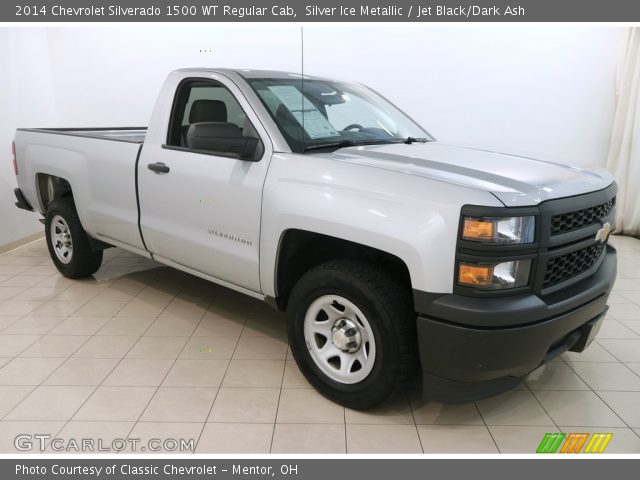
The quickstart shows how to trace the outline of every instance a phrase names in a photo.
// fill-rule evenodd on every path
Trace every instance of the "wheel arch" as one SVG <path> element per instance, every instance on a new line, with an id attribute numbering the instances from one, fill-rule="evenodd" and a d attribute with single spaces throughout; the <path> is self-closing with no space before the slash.
<path id="1" fill-rule="evenodd" d="M 73 197 L 73 191 L 70 183 L 65 178 L 50 174 L 44 173 L 36 173 L 36 186 L 38 199 L 42 212 L 45 213 L 49 205 L 55 200 L 68 196 Z"/>
<path id="2" fill-rule="evenodd" d="M 367 262 L 382 270 L 410 295 L 412 291 L 412 285 L 409 267 L 403 259 L 391 253 L 373 247 L 349 240 L 315 232 L 299 229 L 288 229 L 282 233 L 278 246 L 275 269 L 275 298 L 271 299 L 277 308 L 282 310 L 286 309 L 289 297 L 296 282 L 308 271 L 318 265 L 332 260 L 345 259 L 355 259 Z"/>
<path id="3" fill-rule="evenodd" d="M 42 214 L 46 215 L 47 210 L 51 203 L 59 199 L 68 198 L 73 202 L 75 208 L 75 201 L 71 184 L 65 178 L 54 175 L 39 172 L 36 176 L 36 183 L 38 200 L 40 203 Z M 98 251 L 113 247 L 111 245 L 93 237 L 87 232 L 86 232 L 92 251 Z"/>

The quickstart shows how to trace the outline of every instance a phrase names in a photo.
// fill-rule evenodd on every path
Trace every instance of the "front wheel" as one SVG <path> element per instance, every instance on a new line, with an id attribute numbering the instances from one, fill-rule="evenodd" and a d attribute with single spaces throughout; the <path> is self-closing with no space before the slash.
<path id="1" fill-rule="evenodd" d="M 411 380 L 417 363 L 415 321 L 406 292 L 388 276 L 367 263 L 348 260 L 327 262 L 309 271 L 295 285 L 289 301 L 289 340 L 294 357 L 303 374 L 320 393 L 345 406 L 356 409 L 367 409 L 389 400 Z"/>
<path id="2" fill-rule="evenodd" d="M 53 201 L 49 206 L 45 216 L 45 223 L 46 237 L 49 253 L 57 269 L 66 277 L 75 279 L 89 276 L 95 273 L 101 266 L 103 255 L 101 250 L 96 251 L 92 250 L 89 238 L 81 224 L 72 197 L 64 197 Z"/>

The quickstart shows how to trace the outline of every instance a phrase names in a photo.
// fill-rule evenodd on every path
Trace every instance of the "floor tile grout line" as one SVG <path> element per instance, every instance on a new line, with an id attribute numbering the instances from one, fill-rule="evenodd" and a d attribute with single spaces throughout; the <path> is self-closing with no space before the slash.
<path id="1" fill-rule="evenodd" d="M 619 364 L 623 365 L 626 369 L 636 376 L 640 378 L 640 374 L 629 367 L 628 363 L 635 363 L 633 362 L 576 362 L 579 363 L 598 363 L 613 364 L 617 365 Z M 581 379 L 591 390 L 596 391 L 595 388 L 592 388 L 584 377 L 580 375 L 574 367 L 574 365 L 571 365 L 566 362 L 565 363 L 569 366 L 573 372 L 581 378 Z M 618 390 L 620 389 L 608 390 L 598 389 L 596 390 L 603 391 L 618 391 L 635 392 L 640 390 Z"/>
<path id="2" fill-rule="evenodd" d="M 0 416 L 0 423 L 5 420 L 8 415 L 29 396 L 39 387 L 38 385 L 32 386 L 33 385 L 23 386 L 25 387 L 32 387 L 30 391 L 13 407 L 6 412 L 1 418 Z"/>
<path id="3" fill-rule="evenodd" d="M 599 341 L 601 339 L 597 339 L 596 342 L 608 353 L 618 360 L 618 363 L 626 363 L 618 356 L 614 353 L 608 348 Z"/>
<path id="4" fill-rule="evenodd" d="M 73 284 L 68 284 L 68 285 L 60 290 L 61 291 L 57 293 L 52 297 L 47 299 L 42 301 L 46 303 L 53 300 L 59 296 L 73 286 Z M 52 277 L 57 276 L 64 278 L 59 272 L 56 272 L 49 276 L 44 280 L 42 281 L 45 281 Z M 39 282 L 38 284 L 28 287 L 25 291 L 30 289 L 33 288 L 56 288 L 54 287 L 39 287 L 39 283 L 43 282 Z M 37 301 L 39 300 L 34 300 Z"/>
<path id="5" fill-rule="evenodd" d="M 495 438 L 493 433 L 489 427 L 489 426 L 480 409 L 477 401 L 473 402 L 475 408 L 490 436 L 498 452 L 499 453 L 503 453 L 502 452 Z"/>
<path id="6" fill-rule="evenodd" d="M 140 335 L 138 339 L 119 361 L 114 368 L 102 381 L 100 386 L 104 386 L 104 383 L 117 367 L 121 363 L 140 341 L 144 337 L 146 333 L 155 323 L 159 319 L 161 315 L 175 299 L 184 287 L 180 287 L 175 295 L 174 294 L 154 319 Z M 135 298 L 148 286 L 154 283 L 159 278 L 157 273 L 150 282 L 137 294 Z M 157 388 L 154 393 L 150 398 L 148 403 L 142 410 L 139 418 L 143 415 L 151 401 L 157 392 Z M 132 427 L 127 433 L 127 439 L 138 422 L 136 421 L 131 421 Z M 112 318 L 116 318 L 117 314 L 127 306 L 125 305 L 122 309 L 115 313 Z M 175 363 L 175 359 L 174 362 L 167 372 L 167 375 Z M 133 299 L 126 303 L 128 305 Z M 165 375 L 162 381 L 164 381 Z"/>
<path id="7" fill-rule="evenodd" d="M 211 416 L 214 406 L 222 388 L 223 383 L 234 356 L 243 333 L 248 319 L 248 313 L 244 320 L 242 330 L 241 330 L 236 343 L 224 373 L 221 379 L 220 384 L 215 394 L 208 413 L 195 445 L 194 453 L 197 451 L 205 429 L 209 419 Z M 277 411 L 276 414 L 277 417 Z"/>
<path id="8" fill-rule="evenodd" d="M 15 335 L 40 335 L 43 337 L 47 336 L 58 326 L 66 320 L 66 318 L 56 316 L 46 317 L 39 317 L 41 318 L 58 318 L 62 319 L 60 320 L 48 330 L 43 333 L 15 333 Z M 30 314 L 27 314 L 22 318 L 17 321 L 23 320 Z M 1 332 L 0 332 L 0 334 L 5 334 Z"/>
<path id="9" fill-rule="evenodd" d="M 85 302 L 81 304 L 74 310 L 68 314 L 63 316 L 64 315 L 44 315 L 41 317 L 62 317 L 63 319 L 59 324 L 52 328 L 51 330 L 55 329 L 61 322 L 62 323 L 69 318 L 73 316 L 73 314 L 93 299 L 95 296 L 88 298 Z M 31 315 L 45 304 L 50 301 L 45 301 L 47 302 L 42 302 L 43 304 L 27 313 L 21 316 L 16 322 L 25 318 L 30 315 Z M 70 284 L 64 291 L 59 294 L 60 295 L 70 289 L 74 284 Z M 3 329 L 1 333 L 5 331 L 8 326 Z"/>
<path id="10" fill-rule="evenodd" d="M 43 386 L 48 386 L 43 384 L 63 365 L 71 358 L 73 354 L 85 345 L 92 337 L 88 335 L 88 338 L 68 357 L 64 360 L 48 375 L 37 385 L 33 389 L 28 395 L 24 397 L 21 401 L 2 417 L 1 421 L 21 404 L 37 389 Z M 52 436 L 54 437 L 60 433 L 64 428 L 68 422 L 67 420 L 59 430 Z M 95 387 L 89 395 L 85 400 L 82 405 L 90 398 L 98 387 Z M 76 411 L 73 415 L 78 412 Z M 42 358 L 47 358 L 46 356 Z"/>
<path id="11" fill-rule="evenodd" d="M 141 423 L 141 419 L 169 374 L 174 367 L 180 356 L 186 347 L 200 323 L 202 322 L 215 297 L 209 300 L 204 310 L 200 319 L 194 328 L 188 340 L 185 342 L 180 351 L 167 371 L 162 380 L 156 388 L 152 395 L 149 398 L 149 400 L 139 415 L 137 420 L 135 420 L 131 429 L 128 433 L 127 438 L 132 434 L 138 424 Z M 160 315 L 156 319 L 156 321 L 169 306 L 180 294 L 184 290 L 185 286 L 183 285 L 178 292 L 168 304 Z M 197 448 L 197 441 L 194 446 L 194 453 Z M 156 322 L 154 322 L 148 327 L 150 328 Z M 216 398 L 219 391 L 219 387 L 216 393 Z M 203 426 L 206 425 L 206 419 Z"/>
<path id="12" fill-rule="evenodd" d="M 283 363 L 283 368 L 278 396 L 275 413 L 270 444 L 269 453 L 273 453 L 273 444 L 275 436 L 275 431 L 277 423 L 278 415 L 280 408 L 280 404 L 286 371 L 287 366 L 286 353 L 285 355 L 285 359 Z M 345 439 L 345 452 L 346 450 L 346 437 Z"/>
<path id="13" fill-rule="evenodd" d="M 624 424 L 629 428 L 629 426 L 613 407 L 612 407 L 600 396 L 596 390 L 592 388 L 589 384 L 572 366 L 567 364 L 574 374 L 578 376 L 589 388 L 588 392 L 589 391 L 596 395 Z"/>
<path id="14" fill-rule="evenodd" d="M 410 394 L 405 388 L 404 392 L 404 397 L 407 402 L 410 413 L 411 411 L 411 416 L 413 421 L 413 425 L 415 429 L 418 439 L 422 453 L 426 453 L 424 447 L 420 434 L 418 425 L 416 421 L 415 414 L 411 400 Z M 346 436 L 346 415 L 345 417 L 345 438 Z M 346 437 L 345 440 L 346 442 Z"/>
<path id="15" fill-rule="evenodd" d="M 133 343 L 131 347 L 127 351 L 114 365 L 112 369 L 106 374 L 98 385 L 96 385 L 91 393 L 73 414 L 69 418 L 64 424 L 56 433 L 56 435 L 59 435 L 73 419 L 84 406 L 95 394 L 100 387 L 103 386 L 105 380 L 109 377 L 122 361 L 131 350 L 132 350 L 142 337 L 140 334 L 137 341 Z M 96 334 L 100 329 L 99 327 L 87 340 L 85 343 L 87 343 L 96 336 Z M 154 323 L 152 322 L 149 327 Z M 96 297 L 94 296 L 92 299 Z M 107 321 L 105 324 L 109 322 Z"/>
<path id="16" fill-rule="evenodd" d="M 523 383 L 526 388 L 535 399 L 537 403 L 538 403 L 545 413 L 551 420 L 556 428 L 558 429 L 560 428 L 557 423 L 553 416 L 549 413 L 535 393 L 535 391 L 530 388 L 528 384 L 527 384 L 523 380 Z"/>
<path id="17" fill-rule="evenodd" d="M 0 288 L 22 288 L 23 289 L 19 292 L 14 294 L 14 295 L 0 300 L 0 304 L 6 302 L 4 301 L 14 300 L 16 296 L 17 296 L 23 293 L 32 287 L 19 286 L 19 287 L 10 286 L 6 286 L 6 287 L 4 285 L 0 284 Z"/>
<path id="18" fill-rule="evenodd" d="M 45 382 L 66 363 L 69 359 L 73 358 L 73 354 L 79 350 L 90 340 L 91 336 L 87 336 L 84 342 L 83 342 L 67 357 L 15 357 L 18 358 L 57 358 L 55 359 L 63 358 L 64 360 L 47 376 L 34 388 L 34 392 L 38 388 L 45 386 L 69 386 L 67 385 L 46 385 Z M 24 401 L 28 397 L 25 397 L 21 402 L 12 409 L 12 411 Z M 41 339 L 45 337 L 46 334 L 41 337 Z"/>
<path id="19" fill-rule="evenodd" d="M 65 321 L 69 316 L 66 316 L 57 324 L 44 334 L 14 334 L 17 335 L 37 335 L 40 337 L 24 349 L 14 356 L 12 360 L 20 357 L 20 355 L 30 348 L 36 343 L 41 340 L 46 336 L 53 330 L 61 323 Z M 0 335 L 12 335 L 3 333 L 5 330 L 14 324 L 32 314 L 33 311 L 21 316 L 13 322 L 5 327 L 0 331 Z M 65 291 L 72 286 L 69 285 L 64 291 Z M 11 362 L 9 362 L 1 368 L 3 368 Z M 55 273 L 50 276 L 56 275 Z M 64 292 L 60 292 L 61 295 Z M 56 317 L 55 315 L 50 317 Z"/>
<path id="20" fill-rule="evenodd" d="M 608 314 L 607 316 L 620 325 L 624 330 L 628 331 L 631 336 L 621 337 L 606 337 L 598 336 L 599 339 L 608 340 L 636 340 L 640 339 L 640 335 L 635 332 L 624 324 L 623 321 L 628 321 L 631 319 L 625 319 L 621 320 L 614 317 Z"/>
<path id="21" fill-rule="evenodd" d="M 627 428 L 633 429 L 622 417 L 615 408 L 606 401 L 606 399 L 601 396 L 599 392 L 594 390 L 593 392 L 618 418 Z"/>
<path id="22" fill-rule="evenodd" d="M 44 335 L 33 335 L 39 337 L 33 341 L 33 342 L 29 344 L 22 350 L 14 356 L 9 358 L 11 358 L 11 359 L 7 364 L 3 365 L 0 369 L 1 370 L 8 365 L 14 360 L 18 358 L 23 353 L 30 348 L 36 343 L 41 340 Z"/>
<path id="23" fill-rule="evenodd" d="M 640 368 L 637 372 L 628 365 L 630 363 L 636 363 L 634 362 L 621 362 L 626 368 L 638 377 L 640 377 Z"/>
<path id="24" fill-rule="evenodd" d="M 76 410 L 65 422 L 63 426 L 57 431 L 56 436 L 60 434 L 73 419 L 84 406 L 94 395 L 98 389 L 102 386 L 104 382 L 113 372 L 118 366 L 122 360 L 126 355 L 137 343 L 137 340 L 125 354 L 121 359 L 116 362 L 112 368 L 106 375 L 102 380 L 100 384 L 90 386 L 94 387 L 91 393 L 85 400 Z M 93 335 L 86 341 L 90 341 L 95 335 Z M 68 357 L 71 358 L 79 358 L 77 357 Z"/>

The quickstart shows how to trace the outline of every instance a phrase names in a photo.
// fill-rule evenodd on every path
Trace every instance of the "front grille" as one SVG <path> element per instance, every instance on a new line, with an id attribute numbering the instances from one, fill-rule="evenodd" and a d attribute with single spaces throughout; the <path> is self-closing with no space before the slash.
<path id="1" fill-rule="evenodd" d="M 554 199 L 542 202 L 536 207 L 511 207 L 504 209 L 496 207 L 463 206 L 460 215 L 477 217 L 536 216 L 536 242 L 524 245 L 500 245 L 478 244 L 464 240 L 460 231 L 455 258 L 457 262 L 485 263 L 531 259 L 531 273 L 528 286 L 531 292 L 547 300 L 554 301 L 559 292 L 588 283 L 607 256 L 608 249 L 607 242 L 600 241 L 612 221 L 616 203 L 616 186 L 614 182 L 607 188 L 577 196 Z M 463 295 L 479 295 L 496 296 L 522 293 L 526 287 L 500 291 L 481 291 L 455 283 L 454 291 Z"/>
<path id="2" fill-rule="evenodd" d="M 615 197 L 610 200 L 602 204 L 580 210 L 556 215 L 551 218 L 551 236 L 569 232 L 575 230 L 598 223 L 609 214 L 615 205 Z"/>
<path id="3" fill-rule="evenodd" d="M 575 276 L 591 268 L 598 260 L 603 252 L 606 244 L 600 241 L 599 243 L 550 259 L 547 263 L 543 284 L 543 288 L 551 286 Z"/>

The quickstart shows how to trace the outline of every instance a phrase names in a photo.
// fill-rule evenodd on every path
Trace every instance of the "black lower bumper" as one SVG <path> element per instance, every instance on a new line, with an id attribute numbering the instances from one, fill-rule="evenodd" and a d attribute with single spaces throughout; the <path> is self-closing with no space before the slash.
<path id="1" fill-rule="evenodd" d="M 616 275 L 616 252 L 612 247 L 607 247 L 604 260 L 595 273 L 560 296 L 556 295 L 552 304 L 548 304 L 534 294 L 488 299 L 446 295 L 431 299 L 427 304 L 426 312 L 418 315 L 417 329 L 425 392 L 431 398 L 445 402 L 468 401 L 492 395 L 517 385 L 521 378 L 544 363 L 568 350 L 579 351 L 585 348 L 595 335 L 607 308 L 606 303 Z M 478 325 L 478 319 L 485 319 L 484 325 Z"/>
<path id="2" fill-rule="evenodd" d="M 15 188 L 14 191 L 15 196 L 17 200 L 15 204 L 18 208 L 30 211 L 34 211 L 32 207 L 24 196 L 24 195 L 20 189 L 21 188 Z"/>

